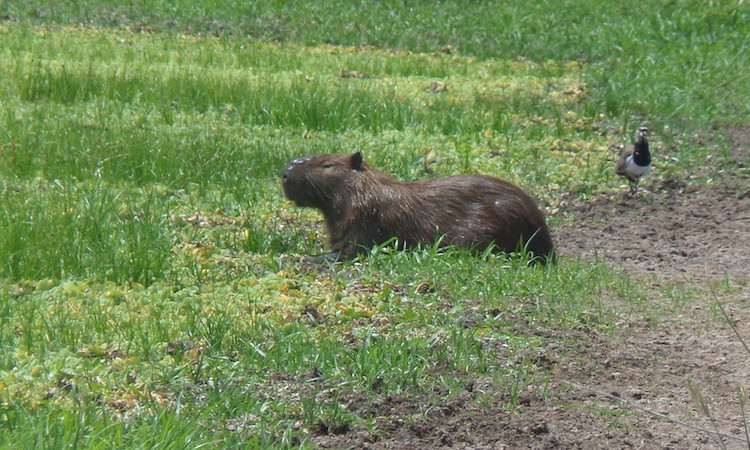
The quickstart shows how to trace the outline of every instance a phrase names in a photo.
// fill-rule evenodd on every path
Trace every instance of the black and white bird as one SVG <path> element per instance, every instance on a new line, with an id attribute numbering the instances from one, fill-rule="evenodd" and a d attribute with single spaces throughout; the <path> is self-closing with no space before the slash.
<path id="1" fill-rule="evenodd" d="M 637 192 L 639 178 L 651 171 L 651 158 L 647 136 L 649 128 L 641 127 L 636 132 L 635 142 L 632 148 L 628 149 L 624 148 L 620 153 L 620 157 L 617 163 L 616 173 L 627 178 L 630 184 L 630 190 L 633 195 Z"/>

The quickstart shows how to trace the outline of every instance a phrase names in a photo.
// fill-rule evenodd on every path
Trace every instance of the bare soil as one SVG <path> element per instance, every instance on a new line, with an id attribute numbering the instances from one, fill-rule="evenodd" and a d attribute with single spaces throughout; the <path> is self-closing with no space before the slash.
<path id="1" fill-rule="evenodd" d="M 498 449 L 511 448 L 643 448 L 652 449 L 749 448 L 738 386 L 750 386 L 750 354 L 722 315 L 708 286 L 728 280 L 733 289 L 721 289 L 719 297 L 741 336 L 750 344 L 750 197 L 749 161 L 750 127 L 730 130 L 735 143 L 731 150 L 732 168 L 704 173 L 713 181 L 657 181 L 658 176 L 644 181 L 637 198 L 626 194 L 627 189 L 570 206 L 561 213 L 572 219 L 554 230 L 559 253 L 569 258 L 598 258 L 643 283 L 655 306 L 671 301 L 665 293 L 666 287 L 677 283 L 695 287 L 696 296 L 657 320 L 636 319 L 619 322 L 617 332 L 604 334 L 589 330 L 576 331 L 579 345 L 550 343 L 539 358 L 551 366 L 551 379 L 547 390 L 532 389 L 521 394 L 518 407 L 513 412 L 499 406 L 506 403 L 505 395 L 478 379 L 468 384 L 465 392 L 450 400 L 441 400 L 428 411 L 399 396 L 386 396 L 377 404 L 359 404 L 355 398 L 346 406 L 357 414 L 376 418 L 379 434 L 355 427 L 340 434 L 319 435 L 314 441 L 320 448 L 407 449 L 446 448 Z M 706 406 L 714 423 L 708 418 L 702 406 Z M 491 398 L 489 406 L 478 398 Z"/>

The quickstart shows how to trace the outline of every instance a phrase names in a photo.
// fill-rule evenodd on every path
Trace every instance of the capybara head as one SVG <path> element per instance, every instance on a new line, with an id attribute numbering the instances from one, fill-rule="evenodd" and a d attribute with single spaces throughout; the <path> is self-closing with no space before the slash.
<path id="1" fill-rule="evenodd" d="M 363 162 L 362 155 L 358 152 L 350 155 L 340 154 L 324 154 L 295 159 L 288 164 L 282 175 L 282 184 L 285 195 L 299 206 L 313 207 L 326 211 L 339 199 L 348 195 L 342 191 L 349 189 L 354 173 L 366 170 L 369 166 Z"/>

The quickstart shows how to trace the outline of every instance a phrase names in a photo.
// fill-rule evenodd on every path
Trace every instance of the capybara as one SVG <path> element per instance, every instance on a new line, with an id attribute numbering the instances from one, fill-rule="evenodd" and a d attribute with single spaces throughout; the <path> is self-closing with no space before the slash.
<path id="1" fill-rule="evenodd" d="M 285 196 L 300 206 L 320 208 L 326 220 L 332 251 L 324 256 L 332 260 L 349 258 L 368 251 L 373 245 L 384 243 L 395 237 L 400 248 L 434 244 L 440 238 L 440 245 L 452 245 L 482 251 L 494 243 L 493 251 L 511 252 L 524 248 L 533 254 L 536 261 L 545 262 L 553 255 L 553 246 L 545 219 L 533 200 L 518 187 L 508 182 L 485 175 L 459 175 L 409 182 L 401 182 L 364 162 L 360 152 L 350 154 L 324 154 L 295 159 L 284 169 L 282 180 Z"/>

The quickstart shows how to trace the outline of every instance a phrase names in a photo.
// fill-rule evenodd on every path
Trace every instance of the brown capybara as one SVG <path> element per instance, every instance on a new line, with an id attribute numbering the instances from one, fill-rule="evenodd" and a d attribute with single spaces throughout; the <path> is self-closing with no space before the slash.
<path id="1" fill-rule="evenodd" d="M 544 262 L 553 255 L 553 246 L 545 219 L 533 200 L 519 188 L 508 182 L 486 175 L 460 175 L 410 182 L 401 182 L 365 163 L 360 152 L 350 154 L 324 154 L 295 159 L 285 169 L 281 178 L 285 196 L 300 206 L 319 208 L 323 213 L 327 224 L 332 250 L 324 256 L 331 260 L 349 258 L 368 251 L 374 244 L 382 244 L 395 237 L 400 248 L 434 244 L 438 238 L 441 245 L 453 245 L 482 251 L 494 243 L 494 251 L 514 252 L 521 247 L 534 254 L 536 260 Z"/>

